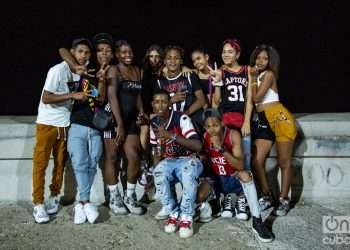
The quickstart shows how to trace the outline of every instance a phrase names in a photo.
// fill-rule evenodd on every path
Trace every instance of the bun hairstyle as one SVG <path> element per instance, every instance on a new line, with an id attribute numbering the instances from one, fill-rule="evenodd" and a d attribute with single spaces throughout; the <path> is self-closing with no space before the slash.
<path id="1" fill-rule="evenodd" d="M 239 41 L 236 39 L 230 38 L 228 38 L 224 40 L 223 45 L 224 46 L 225 44 L 229 44 L 235 49 L 237 53 L 241 51 L 241 47 Z"/>

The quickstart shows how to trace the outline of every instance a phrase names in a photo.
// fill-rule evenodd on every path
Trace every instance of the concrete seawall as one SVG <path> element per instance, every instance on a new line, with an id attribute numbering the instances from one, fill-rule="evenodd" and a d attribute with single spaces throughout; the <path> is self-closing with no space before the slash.
<path id="1" fill-rule="evenodd" d="M 294 169 L 294 174 L 292 190 L 292 196 L 297 200 L 302 199 L 316 201 L 329 197 L 342 199 L 350 197 L 350 113 L 323 113 L 321 114 L 296 114 L 299 130 L 299 134 L 296 142 L 293 161 Z M 0 201 L 27 201 L 31 200 L 32 184 L 31 173 L 32 175 L 32 161 L 33 149 L 35 142 L 35 117 L 31 116 L 0 116 Z M 274 184 L 275 188 L 278 188 L 277 180 L 279 179 L 279 173 L 276 164 L 276 154 L 273 149 L 267 163 L 267 168 Z M 92 200 L 99 202 L 104 201 L 102 178 L 99 170 L 95 180 L 92 192 Z M 47 173 L 46 194 L 48 194 L 48 187 L 53 163 L 51 159 Z"/>

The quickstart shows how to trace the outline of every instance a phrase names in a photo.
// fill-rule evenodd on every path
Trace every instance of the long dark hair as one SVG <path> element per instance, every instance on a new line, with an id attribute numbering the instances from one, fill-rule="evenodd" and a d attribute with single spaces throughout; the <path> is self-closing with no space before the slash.
<path id="1" fill-rule="evenodd" d="M 276 49 L 269 45 L 264 44 L 260 44 L 262 45 L 259 45 L 255 48 L 250 57 L 250 66 L 254 66 L 255 65 L 257 56 L 263 51 L 267 51 L 265 52 L 267 53 L 269 62 L 268 61 L 267 69 L 272 71 L 277 79 L 278 79 L 280 63 L 280 57 Z"/>
<path id="2" fill-rule="evenodd" d="M 153 44 L 148 48 L 144 57 L 142 61 L 142 67 L 144 72 L 147 73 L 159 73 L 157 72 L 152 72 L 153 70 L 149 61 L 149 57 L 151 52 L 155 50 L 156 51 L 159 53 L 160 57 L 159 67 L 154 70 L 158 71 L 162 67 L 164 59 L 164 52 L 162 48 L 157 44 Z"/>

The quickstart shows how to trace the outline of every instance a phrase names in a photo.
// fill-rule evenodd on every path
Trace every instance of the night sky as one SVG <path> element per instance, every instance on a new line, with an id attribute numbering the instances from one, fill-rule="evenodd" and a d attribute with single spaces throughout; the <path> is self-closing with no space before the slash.
<path id="1" fill-rule="evenodd" d="M 36 115 L 41 91 L 49 68 L 61 61 L 57 50 L 61 47 L 69 47 L 74 38 L 83 37 L 92 38 L 94 34 L 101 32 L 111 33 L 115 39 L 127 39 L 133 46 L 135 57 L 135 63 L 139 64 L 148 46 L 155 43 L 165 46 L 169 44 L 178 44 L 186 50 L 185 64 L 191 68 L 190 52 L 200 45 L 207 47 L 212 59 L 220 63 L 222 41 L 229 36 L 240 40 L 243 49 L 240 64 L 247 64 L 250 54 L 256 45 L 263 43 L 271 44 L 279 51 L 281 59 L 279 86 L 280 100 L 294 113 L 335 112 L 349 112 L 350 108 L 345 93 L 345 71 L 339 71 L 333 50 L 338 46 L 337 40 L 334 36 L 340 29 L 336 22 L 337 13 L 335 1 L 319 1 L 315 4 L 307 2 L 301 5 L 291 1 L 282 1 L 278 4 L 272 4 L 267 1 L 245 1 L 247 4 L 237 4 L 238 1 L 192 1 L 141 1 L 128 1 L 122 4 L 118 1 L 113 5 L 97 0 L 94 6 L 75 2 L 65 6 L 34 5 L 27 2 L 19 3 L 5 14 L 5 21 L 0 25 L 4 52 L 2 70 L 1 115 Z"/>

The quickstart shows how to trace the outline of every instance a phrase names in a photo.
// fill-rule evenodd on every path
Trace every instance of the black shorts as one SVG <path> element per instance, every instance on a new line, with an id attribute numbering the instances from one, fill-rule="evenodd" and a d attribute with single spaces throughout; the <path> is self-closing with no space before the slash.
<path id="1" fill-rule="evenodd" d="M 136 121 L 134 120 L 130 121 L 125 121 L 124 123 L 125 135 L 134 135 L 134 134 L 138 135 L 140 130 L 138 126 L 136 125 Z M 112 130 L 110 130 L 104 131 L 104 138 L 107 139 L 111 139 L 115 137 L 116 133 L 114 129 Z"/>
<path id="2" fill-rule="evenodd" d="M 252 131 L 253 139 L 263 139 L 268 140 L 275 141 L 275 135 L 271 129 L 268 121 L 266 117 L 264 112 L 258 112 L 257 119 L 256 118 L 253 122 L 253 127 Z"/>

